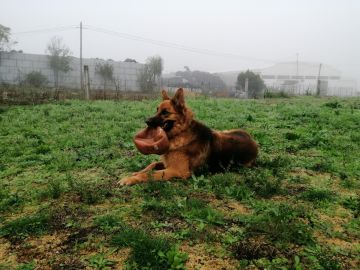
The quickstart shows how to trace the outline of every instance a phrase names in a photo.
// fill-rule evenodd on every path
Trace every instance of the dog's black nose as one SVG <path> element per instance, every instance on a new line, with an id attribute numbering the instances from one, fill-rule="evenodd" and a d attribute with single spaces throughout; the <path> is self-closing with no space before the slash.
<path id="1" fill-rule="evenodd" d="M 146 119 L 145 122 L 146 123 L 148 127 L 155 127 L 157 126 L 156 119 L 153 118 L 155 117 L 153 117 Z"/>

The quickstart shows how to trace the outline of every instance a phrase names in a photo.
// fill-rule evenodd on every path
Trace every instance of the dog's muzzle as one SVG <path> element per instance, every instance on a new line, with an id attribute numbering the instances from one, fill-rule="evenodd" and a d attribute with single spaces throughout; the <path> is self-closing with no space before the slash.
<path id="1" fill-rule="evenodd" d="M 149 128 L 150 127 L 155 128 L 155 127 L 162 126 L 162 120 L 155 116 L 156 117 L 151 117 L 146 120 L 145 122 Z"/>

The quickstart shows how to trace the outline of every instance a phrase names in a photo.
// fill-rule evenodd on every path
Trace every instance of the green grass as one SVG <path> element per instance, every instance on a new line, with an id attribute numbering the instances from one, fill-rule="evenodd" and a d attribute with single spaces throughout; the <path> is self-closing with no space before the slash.
<path id="1" fill-rule="evenodd" d="M 121 178 L 159 158 L 153 155 L 145 156 L 138 152 L 132 142 L 135 132 L 145 126 L 144 119 L 154 113 L 159 100 L 129 101 L 67 101 L 31 106 L 0 106 L 0 269 L 74 269 L 87 267 L 93 269 L 186 269 L 199 268 L 213 260 L 232 269 L 354 269 L 359 262 L 360 164 L 360 99 L 301 97 L 272 98 L 259 100 L 239 100 L 203 98 L 188 99 L 188 103 L 198 119 L 216 130 L 242 128 L 251 133 L 260 146 L 260 154 L 255 166 L 251 168 L 238 167 L 222 173 L 210 174 L 204 169 L 186 181 L 156 182 L 120 188 L 116 184 Z"/>

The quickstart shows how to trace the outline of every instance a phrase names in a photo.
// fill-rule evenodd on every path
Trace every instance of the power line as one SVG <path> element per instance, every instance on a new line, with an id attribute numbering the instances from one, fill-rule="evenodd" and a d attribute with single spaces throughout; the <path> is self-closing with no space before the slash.
<path id="1" fill-rule="evenodd" d="M 75 25 L 72 25 L 70 26 L 55 27 L 51 28 L 39 29 L 34 30 L 24 31 L 12 33 L 12 34 L 17 35 L 27 34 L 40 33 L 53 32 L 64 31 L 72 29 L 74 29 L 79 28 Z"/>
<path id="2" fill-rule="evenodd" d="M 102 33 L 122 38 L 141 42 L 148 43 L 160 46 L 171 48 L 187 51 L 194 53 L 204 54 L 207 55 L 224 57 L 231 58 L 240 58 L 246 60 L 261 62 L 273 63 L 280 62 L 277 60 L 272 60 L 260 58 L 250 57 L 238 55 L 236 54 L 219 52 L 206 49 L 202 49 L 193 47 L 186 46 L 179 44 L 170 42 L 151 39 L 135 35 L 119 32 L 113 30 L 109 30 L 104 28 L 100 28 L 89 25 L 83 25 L 86 27 L 82 28 L 90 31 Z"/>
<path id="3" fill-rule="evenodd" d="M 83 30 L 87 30 L 91 31 L 105 34 L 125 39 L 146 43 L 169 48 L 200 54 L 214 56 L 229 58 L 238 58 L 243 60 L 260 62 L 267 63 L 276 63 L 280 60 L 275 60 L 260 58 L 244 56 L 236 54 L 220 52 L 206 49 L 187 46 L 171 42 L 152 39 L 139 36 L 98 27 L 93 26 L 89 25 L 83 25 Z M 35 34 L 51 32 L 58 32 L 70 30 L 75 29 L 79 29 L 80 27 L 76 25 L 71 25 L 67 26 L 57 27 L 17 32 L 13 33 L 15 35 L 31 34 Z"/>

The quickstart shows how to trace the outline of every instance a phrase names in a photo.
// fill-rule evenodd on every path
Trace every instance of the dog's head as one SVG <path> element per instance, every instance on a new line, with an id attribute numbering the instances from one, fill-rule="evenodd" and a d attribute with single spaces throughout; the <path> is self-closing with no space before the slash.
<path id="1" fill-rule="evenodd" d="M 157 127 L 159 126 L 164 129 L 168 136 L 170 138 L 177 135 L 182 131 L 188 128 L 193 118 L 193 114 L 191 110 L 186 106 L 184 98 L 184 92 L 182 88 L 179 88 L 175 94 L 173 98 L 170 98 L 165 90 L 162 91 L 162 95 L 163 101 L 159 105 L 155 116 L 151 117 L 146 120 L 146 124 L 150 127 Z"/>

